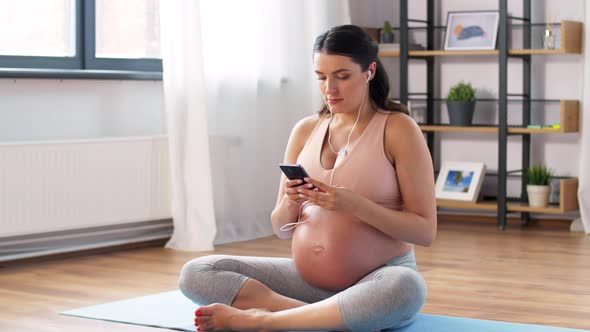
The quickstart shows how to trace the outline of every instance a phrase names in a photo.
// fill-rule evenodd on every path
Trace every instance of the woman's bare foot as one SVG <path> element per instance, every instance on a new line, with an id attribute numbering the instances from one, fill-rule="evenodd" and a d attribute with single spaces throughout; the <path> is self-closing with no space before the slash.
<path id="1" fill-rule="evenodd" d="M 217 331 L 221 330 L 242 331 L 269 331 L 262 326 L 263 319 L 272 313 L 264 309 L 254 309 L 242 310 L 223 304 L 215 303 L 210 305 L 199 307 L 195 313 L 195 325 L 198 331 Z"/>

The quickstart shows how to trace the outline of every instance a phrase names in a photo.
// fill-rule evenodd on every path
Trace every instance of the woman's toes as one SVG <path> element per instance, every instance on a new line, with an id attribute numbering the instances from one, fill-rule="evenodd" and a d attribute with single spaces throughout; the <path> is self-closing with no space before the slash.
<path id="1" fill-rule="evenodd" d="M 202 306 L 197 309 L 195 313 L 195 314 L 197 317 L 202 316 L 209 316 L 213 314 L 217 307 L 222 306 L 222 304 L 216 303 L 205 306 Z"/>
<path id="2" fill-rule="evenodd" d="M 208 316 L 204 316 L 206 317 L 200 318 L 198 319 L 198 323 L 196 320 L 195 322 L 199 327 L 203 327 L 211 325 L 210 324 L 211 318 Z"/>

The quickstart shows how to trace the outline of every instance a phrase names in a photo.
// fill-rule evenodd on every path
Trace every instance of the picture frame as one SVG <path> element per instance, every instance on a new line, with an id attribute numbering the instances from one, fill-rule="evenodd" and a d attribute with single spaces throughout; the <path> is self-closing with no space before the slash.
<path id="1" fill-rule="evenodd" d="M 447 13 L 447 19 L 443 49 L 446 50 L 492 50 L 496 49 L 499 21 L 499 11 L 451 11 Z"/>
<path id="2" fill-rule="evenodd" d="M 443 162 L 436 180 L 435 190 L 437 199 L 459 200 L 462 201 L 475 202 L 478 200 L 486 169 L 485 164 L 480 162 L 469 162 L 451 161 L 449 162 Z"/>

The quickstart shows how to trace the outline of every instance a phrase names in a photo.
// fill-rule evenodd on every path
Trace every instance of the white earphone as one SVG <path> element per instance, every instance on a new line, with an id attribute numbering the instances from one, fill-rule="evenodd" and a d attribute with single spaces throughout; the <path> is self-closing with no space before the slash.
<path id="1" fill-rule="evenodd" d="M 370 83 L 369 82 L 371 79 L 372 73 L 370 69 L 368 71 L 368 77 L 366 83 Z"/>

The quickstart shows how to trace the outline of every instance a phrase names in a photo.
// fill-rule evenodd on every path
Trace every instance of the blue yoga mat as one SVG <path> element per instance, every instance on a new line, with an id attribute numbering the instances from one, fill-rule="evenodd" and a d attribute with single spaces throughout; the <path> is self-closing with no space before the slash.
<path id="1" fill-rule="evenodd" d="M 194 324 L 194 312 L 197 306 L 185 297 L 178 290 L 151 295 L 71 310 L 61 313 L 66 315 L 103 320 L 131 324 L 187 331 L 196 331 Z M 545 326 L 456 317 L 426 314 L 420 314 L 414 323 L 396 331 L 402 332 L 524 332 L 580 332 L 584 330 Z"/>

